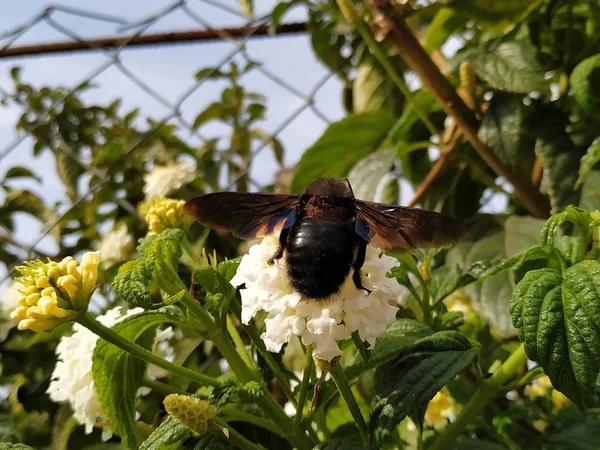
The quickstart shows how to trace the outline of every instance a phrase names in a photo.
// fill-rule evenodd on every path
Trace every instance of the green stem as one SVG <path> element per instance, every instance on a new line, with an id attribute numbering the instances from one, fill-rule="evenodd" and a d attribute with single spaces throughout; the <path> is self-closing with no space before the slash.
<path id="1" fill-rule="evenodd" d="M 287 378 L 279 365 L 274 359 L 271 354 L 266 348 L 264 343 L 260 337 L 256 328 L 252 325 L 243 325 L 243 328 L 271 370 L 278 381 L 284 393 L 290 402 L 297 408 L 298 404 L 296 399 L 290 386 Z M 232 301 L 231 306 L 232 310 L 237 317 L 241 319 L 241 311 L 238 304 Z"/>
<path id="2" fill-rule="evenodd" d="M 312 367 L 314 363 L 312 356 L 313 349 L 311 345 L 306 346 L 305 366 L 301 383 L 298 404 L 296 410 L 295 425 L 297 428 L 300 427 L 303 417 L 303 412 L 305 404 L 308 391 L 308 387 L 311 377 L 312 371 Z"/>
<path id="3" fill-rule="evenodd" d="M 432 320 L 431 311 L 431 307 L 429 290 L 427 284 L 419 271 L 415 271 L 414 274 L 418 281 L 422 291 L 421 304 L 423 315 L 423 321 L 425 325 L 431 325 L 431 318 Z"/>
<path id="4" fill-rule="evenodd" d="M 257 416 L 236 408 L 236 407 L 230 404 L 219 409 L 219 415 L 225 422 L 236 421 L 243 421 L 252 424 L 270 431 L 285 439 L 290 438 L 290 433 L 286 433 L 277 426 L 272 420 Z"/>
<path id="5" fill-rule="evenodd" d="M 198 382 L 202 385 L 217 386 L 221 384 L 218 380 L 181 366 L 176 365 L 160 357 L 140 346 L 126 339 L 111 329 L 98 322 L 91 313 L 86 313 L 77 317 L 77 322 L 110 343 L 147 362 L 179 375 Z"/>
<path id="6" fill-rule="evenodd" d="M 234 344 L 237 349 L 239 354 L 247 366 L 255 370 L 256 366 L 252 360 L 251 357 L 247 351 L 245 346 L 237 329 L 233 321 L 229 315 L 227 315 L 226 322 L 227 329 L 230 336 Z"/>
<path id="7" fill-rule="evenodd" d="M 146 377 L 145 376 L 142 382 L 142 385 L 148 387 L 153 391 L 158 392 L 165 395 L 175 394 L 186 395 L 190 395 L 187 391 L 160 381 Z"/>
<path id="8" fill-rule="evenodd" d="M 437 135 L 441 133 L 431 121 L 428 116 L 414 100 L 413 96 L 402 77 L 398 74 L 379 44 L 373 37 L 356 10 L 353 4 L 348 0 L 337 0 L 339 6 L 342 12 L 349 11 L 352 17 L 347 17 L 353 24 L 367 46 L 382 66 L 387 73 L 389 77 L 394 83 L 410 105 L 412 106 L 416 113 L 432 135 Z"/>
<path id="9" fill-rule="evenodd" d="M 509 357 L 492 377 L 485 381 L 477 390 L 471 398 L 455 422 L 449 425 L 438 437 L 429 448 L 429 450 L 444 450 L 450 447 L 453 442 L 463 433 L 467 425 L 473 422 L 481 411 L 486 407 L 503 388 L 508 381 L 515 376 L 517 372 L 527 361 L 527 357 L 525 353 L 524 346 L 521 344 Z"/>
<path id="10" fill-rule="evenodd" d="M 359 334 L 358 331 L 354 331 L 351 335 L 354 343 L 360 354 L 363 360 L 364 365 L 368 362 L 370 356 L 370 352 L 369 351 L 365 345 L 363 340 L 361 339 Z"/>
<path id="11" fill-rule="evenodd" d="M 228 432 L 228 441 L 236 448 L 243 450 L 267 450 L 266 448 L 259 444 L 252 442 L 232 428 L 227 423 L 222 420 L 217 418 L 215 422 L 218 426 L 227 430 Z"/>
<path id="12" fill-rule="evenodd" d="M 335 383 L 341 395 L 344 399 L 354 419 L 362 439 L 365 448 L 370 449 L 370 444 L 367 426 L 359 406 L 352 392 L 351 387 L 341 365 L 338 363 L 333 364 L 330 372 Z"/>
<path id="13" fill-rule="evenodd" d="M 223 357 L 228 363 L 232 371 L 241 382 L 260 381 L 258 374 L 245 364 L 229 337 L 224 335 L 207 311 L 194 299 L 193 299 L 186 290 L 182 302 L 199 320 L 205 327 L 210 338 L 221 353 Z M 256 401 L 259 407 L 282 429 L 293 429 L 293 423 L 269 392 L 265 397 Z M 290 442 L 297 448 L 301 450 L 310 449 L 314 446 L 310 439 L 303 432 L 295 431 L 294 435 L 290 437 Z"/>

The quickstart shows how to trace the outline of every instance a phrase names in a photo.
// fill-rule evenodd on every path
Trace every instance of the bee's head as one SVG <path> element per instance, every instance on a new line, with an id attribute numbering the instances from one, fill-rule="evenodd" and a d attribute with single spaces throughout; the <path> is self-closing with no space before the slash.
<path id="1" fill-rule="evenodd" d="M 353 198 L 354 195 L 347 179 L 343 180 L 335 178 L 322 178 L 313 181 L 306 189 L 305 194 L 312 196 L 325 196 L 347 198 Z"/>

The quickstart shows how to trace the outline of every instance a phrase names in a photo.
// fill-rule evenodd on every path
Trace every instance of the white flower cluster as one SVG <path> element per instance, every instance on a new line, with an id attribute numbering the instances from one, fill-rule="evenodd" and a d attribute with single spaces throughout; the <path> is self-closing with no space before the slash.
<path id="1" fill-rule="evenodd" d="M 149 173 L 144 175 L 144 180 L 145 184 L 143 190 L 147 199 L 157 196 L 165 196 L 177 190 L 194 180 L 196 176 L 196 168 L 195 164 L 187 162 L 174 162 L 164 166 L 155 166 Z"/>
<path id="2" fill-rule="evenodd" d="M 385 276 L 392 268 L 399 265 L 396 259 L 380 254 L 380 250 L 368 246 L 363 270 L 363 281 L 366 288 L 372 291 L 370 295 L 357 289 L 349 276 L 339 293 L 326 300 L 313 300 L 304 298 L 290 287 L 283 257 L 270 267 L 267 262 L 278 246 L 278 237 L 268 236 L 259 244 L 252 246 L 247 254 L 243 257 L 236 274 L 230 282 L 236 287 L 245 284 L 245 289 L 241 290 L 242 306 L 242 320 L 246 325 L 261 309 L 269 313 L 265 320 L 266 332 L 261 336 L 268 350 L 276 352 L 295 335 L 300 336 L 304 345 L 314 345 L 314 358 L 330 361 L 341 354 L 336 341 L 349 337 L 352 332 L 358 331 L 361 338 L 373 346 L 377 337 L 395 317 L 398 308 L 388 303 L 396 300 L 400 292 L 400 286 L 395 279 Z"/>
<path id="3" fill-rule="evenodd" d="M 0 316 L 1 320 L 0 327 L 0 341 L 3 341 L 7 337 L 9 330 L 18 325 L 19 321 L 11 318 L 11 313 L 19 306 L 18 302 L 22 295 L 21 291 L 24 291 L 24 287 L 19 281 L 13 281 L 3 295 L 0 304 Z"/>
<path id="4" fill-rule="evenodd" d="M 131 234 L 129 234 L 126 224 L 121 224 L 105 235 L 101 241 L 98 250 L 102 257 L 102 263 L 110 265 L 128 259 L 134 249 L 134 240 Z"/>
<path id="5" fill-rule="evenodd" d="M 76 421 L 85 426 L 85 433 L 90 434 L 95 426 L 102 426 L 102 439 L 106 441 L 112 437 L 113 432 L 106 414 L 103 409 L 95 388 L 92 369 L 92 356 L 99 337 L 88 329 L 78 324 L 74 324 L 71 336 L 63 336 L 56 349 L 57 363 L 53 372 L 51 382 L 47 391 L 52 401 L 57 402 L 68 402 L 73 410 Z M 145 311 L 141 308 L 132 308 L 125 313 L 121 313 L 121 307 L 116 307 L 109 310 L 103 315 L 96 318 L 99 322 L 108 327 L 112 327 L 127 317 Z M 162 331 L 158 331 L 155 345 L 173 336 L 172 328 L 168 328 Z M 152 366 L 148 366 L 148 376 L 155 377 L 165 375 L 153 372 Z M 137 394 L 142 395 L 147 394 L 144 390 L 140 389 Z"/>

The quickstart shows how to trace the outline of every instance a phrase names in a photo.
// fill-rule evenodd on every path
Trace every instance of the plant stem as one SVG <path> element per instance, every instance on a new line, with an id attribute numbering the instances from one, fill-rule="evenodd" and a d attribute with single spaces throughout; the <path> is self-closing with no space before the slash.
<path id="1" fill-rule="evenodd" d="M 227 314 L 226 323 L 227 329 L 230 336 L 241 357 L 244 361 L 248 367 L 251 367 L 254 371 L 256 368 L 256 366 L 250 355 L 249 355 L 238 331 L 229 314 Z"/>
<path id="2" fill-rule="evenodd" d="M 515 376 L 517 372 L 527 361 L 527 357 L 525 353 L 524 346 L 521 344 L 509 357 L 492 377 L 487 380 L 480 386 L 471 398 L 455 422 L 449 425 L 438 437 L 429 448 L 429 450 L 443 450 L 449 448 L 452 443 L 464 432 L 466 426 L 471 423 L 477 416 L 494 398 L 503 388 L 508 381 Z"/>
<path id="3" fill-rule="evenodd" d="M 186 291 L 184 296 L 182 302 L 199 320 L 205 327 L 210 338 L 221 353 L 223 357 L 228 363 L 232 371 L 241 382 L 260 381 L 258 374 L 245 364 L 232 342 L 215 323 L 209 313 Z M 293 423 L 273 397 L 268 391 L 264 398 L 255 400 L 259 407 L 282 429 L 293 429 Z M 310 439 L 302 432 L 298 430 L 290 438 L 290 442 L 297 448 L 301 450 L 312 448 L 314 446 Z"/>
<path id="4" fill-rule="evenodd" d="M 271 370 L 278 381 L 283 391 L 291 403 L 297 408 L 298 404 L 290 386 L 287 378 L 277 363 L 273 358 L 270 352 L 266 348 L 264 343 L 260 337 L 256 328 L 252 324 L 248 325 L 243 325 L 243 328 Z M 241 318 L 241 312 L 238 304 L 234 300 L 231 304 L 231 309 L 238 318 Z"/>
<path id="5" fill-rule="evenodd" d="M 312 373 L 312 368 L 314 364 L 314 361 L 312 357 L 312 353 L 313 349 L 311 345 L 306 346 L 305 366 L 301 383 L 298 404 L 296 411 L 295 426 L 300 427 L 302 421 L 304 408 L 308 391 L 308 387 Z"/>
<path id="6" fill-rule="evenodd" d="M 354 419 L 362 439 L 365 448 L 370 449 L 370 444 L 367 426 L 359 406 L 352 392 L 351 387 L 341 365 L 337 361 L 332 367 L 330 372 L 335 383 L 341 395 L 344 399 Z"/>
<path id="7" fill-rule="evenodd" d="M 405 83 L 404 79 L 397 73 L 378 43 L 373 37 L 358 14 L 353 4 L 350 0 L 337 0 L 338 5 L 343 14 L 346 19 L 353 24 L 367 46 L 382 66 L 407 101 L 414 109 L 416 113 L 432 135 L 436 135 L 440 132 L 431 121 L 428 116 L 415 101 L 411 92 Z"/>
<path id="8" fill-rule="evenodd" d="M 227 424 L 227 423 L 222 420 L 217 418 L 215 422 L 218 426 L 227 430 L 228 432 L 228 439 L 234 447 L 243 450 L 267 450 L 266 448 L 259 444 L 254 443 L 249 440 Z"/>
<path id="9" fill-rule="evenodd" d="M 362 0 L 368 5 L 374 19 L 371 24 L 377 33 L 386 37 L 388 41 L 396 47 L 399 53 L 412 70 L 416 72 L 424 86 L 431 92 L 447 115 L 454 117 L 458 126 L 483 160 L 497 175 L 505 177 L 514 187 L 515 195 L 526 209 L 539 218 L 547 218 L 549 214 L 549 202 L 527 179 L 516 174 L 493 153 L 478 137 L 479 121 L 473 112 L 459 95 L 449 80 L 443 75 L 414 35 L 392 0 Z M 350 3 L 350 0 L 338 0 L 339 5 Z M 362 17 L 353 21 L 362 23 Z M 361 30 L 357 27 L 358 32 L 362 35 Z"/>
<path id="10" fill-rule="evenodd" d="M 360 354 L 363 360 L 364 365 L 368 362 L 370 356 L 370 352 L 369 351 L 366 347 L 363 340 L 361 339 L 359 334 L 358 331 L 354 331 L 351 335 L 354 343 Z"/>
<path id="11" fill-rule="evenodd" d="M 181 366 L 176 365 L 160 357 L 140 346 L 126 339 L 111 329 L 98 322 L 91 313 L 86 313 L 77 317 L 77 322 L 110 343 L 147 362 L 179 375 L 198 382 L 202 385 L 217 386 L 221 384 L 218 380 Z"/>
<path id="12" fill-rule="evenodd" d="M 271 420 L 241 410 L 230 404 L 220 408 L 218 414 L 225 422 L 234 421 L 242 421 L 250 423 L 270 431 L 285 439 L 289 438 L 290 432 L 286 433 L 282 430 Z"/>
<path id="13" fill-rule="evenodd" d="M 191 395 L 187 391 L 160 381 L 146 377 L 145 376 L 142 382 L 142 385 L 147 387 L 154 391 L 161 393 L 165 395 L 175 394 L 186 395 Z"/>

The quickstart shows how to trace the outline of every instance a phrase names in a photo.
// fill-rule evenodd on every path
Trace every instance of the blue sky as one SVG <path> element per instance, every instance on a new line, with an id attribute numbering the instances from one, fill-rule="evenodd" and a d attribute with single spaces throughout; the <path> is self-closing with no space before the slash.
<path id="1" fill-rule="evenodd" d="M 119 57 L 123 66 L 172 104 L 194 83 L 194 74 L 201 68 L 215 65 L 235 49 L 230 42 L 218 41 L 208 43 L 199 43 L 137 48 L 123 51 Z M 330 72 L 314 57 L 307 35 L 300 34 L 250 40 L 246 47 L 248 55 L 305 95 Z M 0 59 L 0 88 L 8 90 L 12 87 L 9 71 L 15 65 L 22 66 L 22 79 L 36 86 L 48 85 L 73 87 L 111 60 L 101 51 L 20 58 Z M 104 0 L 100 2 L 68 0 L 58 3 L 29 0 L 23 2 L 1 2 L 0 7 L 0 36 L 30 21 L 48 6 L 57 4 L 119 17 L 132 24 L 157 14 L 175 3 L 167 0 Z M 87 102 L 105 104 L 122 97 L 122 111 L 139 108 L 142 116 L 159 120 L 169 114 L 170 109 L 142 90 L 115 66 L 107 69 L 93 80 L 96 87 L 82 96 Z M 39 194 L 50 204 L 64 200 L 66 195 L 53 169 L 53 157 L 48 153 L 34 159 L 32 155 L 32 140 L 27 138 L 0 161 L 0 177 L 13 165 L 23 165 L 31 168 L 44 179 L 41 184 L 29 182 L 14 182 L 15 187 L 25 186 Z M 271 133 L 278 129 L 284 120 L 304 104 L 304 100 L 278 85 L 256 70 L 243 77 L 242 81 L 246 89 L 264 94 L 267 100 L 267 116 L 260 126 Z M 304 150 L 322 134 L 328 124 L 307 108 L 277 136 L 284 144 L 286 165 L 293 165 Z M 56 10 L 51 16 L 53 20 L 82 38 L 93 38 L 118 34 L 120 25 L 112 22 L 91 19 Z M 219 3 L 234 10 L 238 9 L 236 1 L 217 1 L 187 0 L 186 6 L 213 27 L 243 26 L 247 20 L 213 4 Z M 315 96 L 316 106 L 332 122 L 345 116 L 341 102 L 341 85 L 335 77 L 330 77 Z M 190 122 L 205 105 L 219 97 L 221 90 L 208 82 L 182 103 L 183 117 Z M 165 15 L 144 32 L 149 33 L 203 28 L 180 9 Z M 67 36 L 41 20 L 31 27 L 11 45 L 70 40 Z M 0 109 L 0 156 L 17 137 L 14 125 L 22 110 L 12 106 Z M 270 149 L 264 149 L 256 159 L 252 175 L 261 185 L 271 182 L 277 167 Z M 39 222 L 20 215 L 15 238 L 24 243 L 32 243 L 42 230 Z M 260 0 L 256 7 L 256 17 L 267 14 L 276 2 Z M 224 135 L 228 130 L 215 124 L 202 129 L 205 135 Z M 300 8 L 294 8 L 284 21 L 302 21 L 306 13 Z M 39 244 L 38 249 L 51 253 L 56 250 L 53 240 L 47 237 Z M 180 136 L 192 143 L 200 142 L 185 131 Z M 7 38 L 0 39 L 0 48 L 7 44 Z M 239 55 L 234 60 L 244 61 Z"/>

